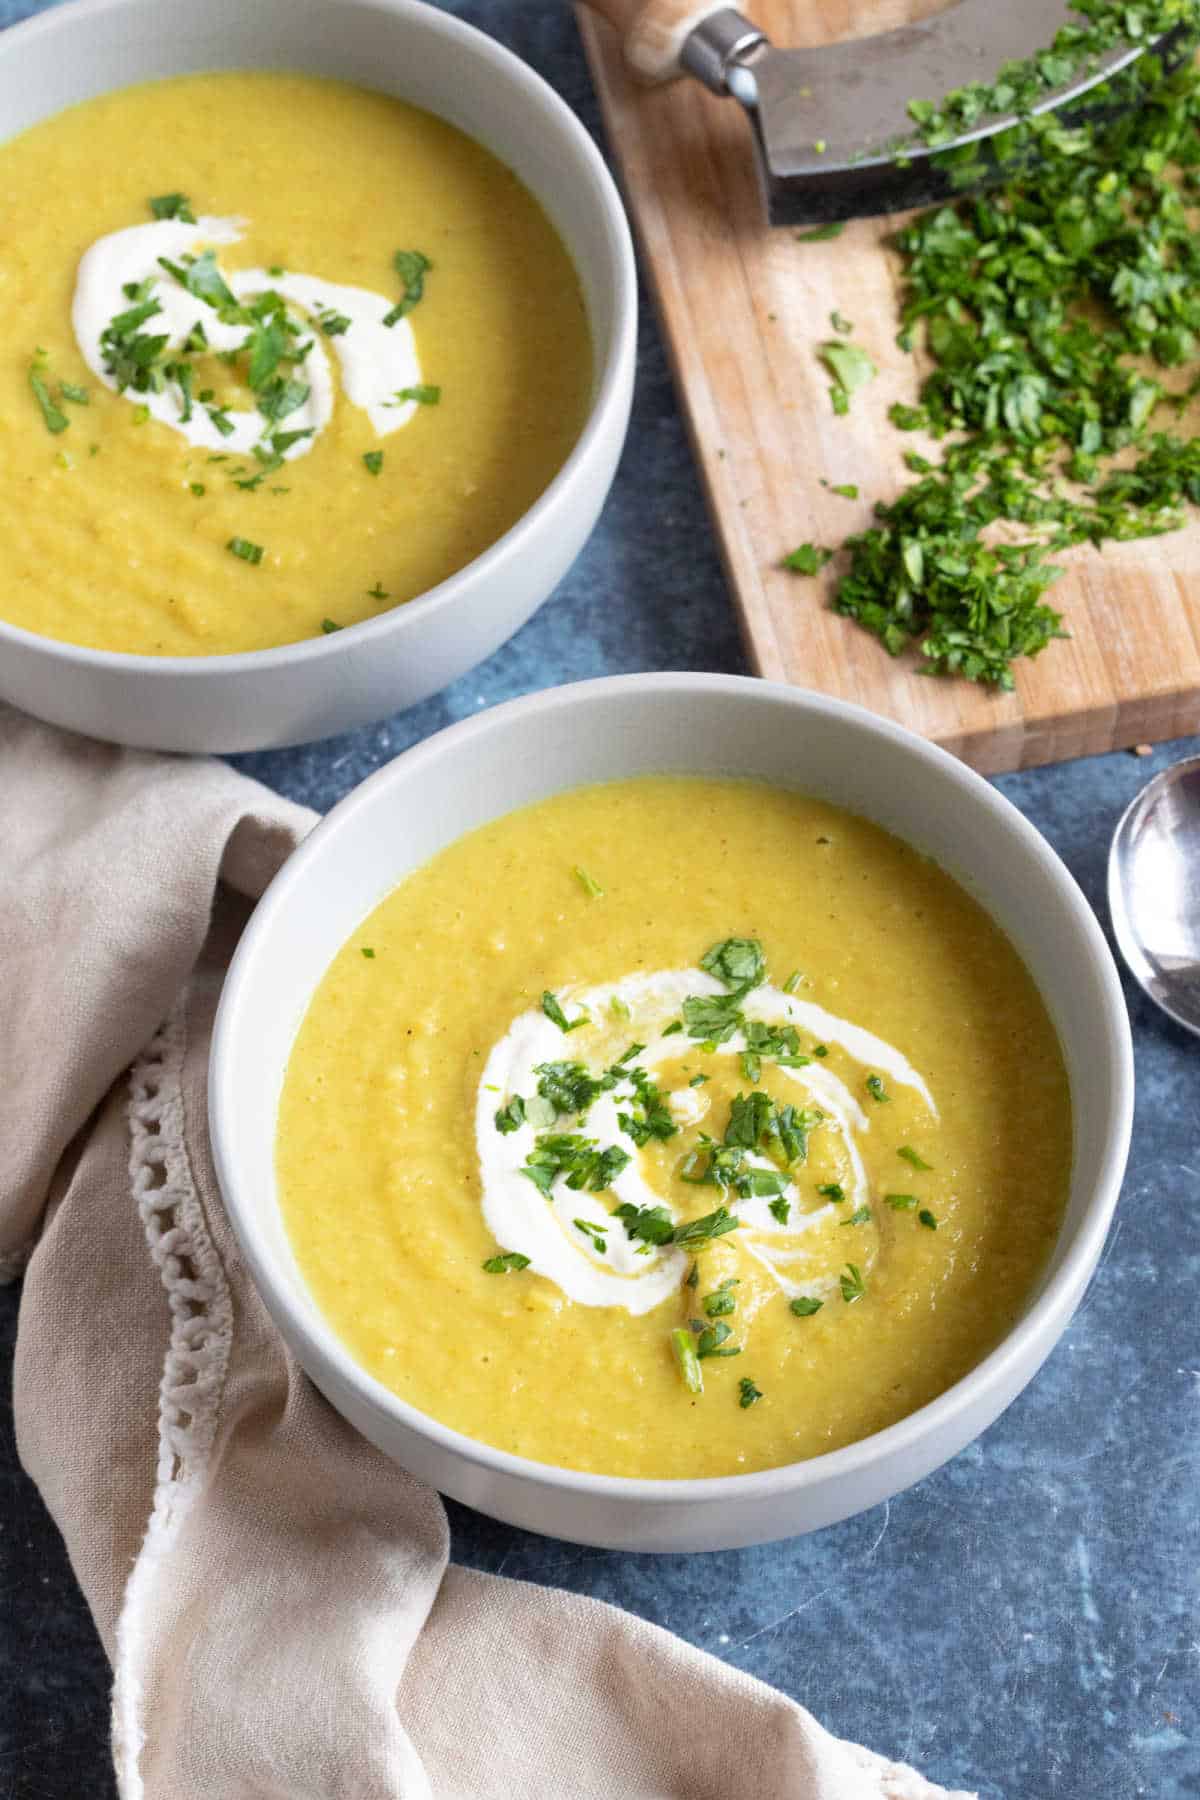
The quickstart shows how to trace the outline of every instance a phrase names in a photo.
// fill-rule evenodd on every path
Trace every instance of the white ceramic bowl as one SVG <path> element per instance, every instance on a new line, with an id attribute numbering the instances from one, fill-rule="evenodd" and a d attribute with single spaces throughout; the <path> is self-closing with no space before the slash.
<path id="1" fill-rule="evenodd" d="M 420 0 L 75 0 L 0 34 L 0 141 L 80 100 L 142 80 L 218 68 L 301 68 L 406 98 L 460 127 L 514 170 L 543 205 L 565 242 L 582 283 L 594 344 L 593 405 L 583 433 L 560 472 L 521 520 L 467 568 L 405 606 L 336 634 L 258 652 L 194 658 L 110 654 L 57 642 L 0 621 L 0 697 L 57 724 L 128 745 L 176 750 L 242 750 L 307 741 L 376 720 L 433 693 L 496 650 L 550 594 L 588 538 L 613 478 L 628 422 L 635 356 L 636 284 L 629 230 L 612 180 L 585 129 L 545 82 L 486 35 Z"/>
<path id="2" fill-rule="evenodd" d="M 1127 1154 L 1133 1094 L 1130 1030 L 1114 964 L 1092 912 L 1069 873 L 1032 826 L 989 784 L 942 751 L 861 709 L 796 690 L 737 677 L 648 675 L 584 683 L 519 700 L 444 731 L 375 774 L 336 808 L 285 866 L 258 907 L 231 965 L 216 1024 L 210 1078 L 211 1131 L 219 1180 L 251 1271 L 282 1333 L 327 1399 L 385 1452 L 450 1495 L 510 1523 L 590 1544 L 641 1550 L 727 1549 L 817 1528 L 869 1507 L 924 1476 L 982 1431 L 1027 1383 L 1062 1333 L 1095 1266 L 1116 1200 Z M 463 833 L 514 808 L 580 784 L 650 772 L 753 775 L 805 791 L 870 817 L 933 857 L 978 898 L 1019 949 L 1043 995 L 1064 1047 L 1074 1104 L 1074 1169 L 1067 1217 L 1051 1263 L 1019 1324 L 981 1364 L 935 1401 L 894 1426 L 843 1450 L 762 1473 L 683 1481 L 601 1477 L 539 1465 L 468 1439 L 397 1399 L 357 1365 L 316 1309 L 292 1256 L 276 1200 L 273 1143 L 280 1087 L 294 1035 L 316 986 L 342 943 L 397 882 Z"/>

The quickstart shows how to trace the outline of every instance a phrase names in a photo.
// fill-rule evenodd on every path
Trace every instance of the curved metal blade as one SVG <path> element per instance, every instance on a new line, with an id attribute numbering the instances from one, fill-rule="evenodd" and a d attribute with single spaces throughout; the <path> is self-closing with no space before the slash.
<path id="1" fill-rule="evenodd" d="M 802 223 L 884 211 L 921 203 L 948 188 L 929 160 L 934 153 L 914 135 L 908 104 L 913 98 L 937 100 L 972 81 L 994 81 L 1007 61 L 1024 61 L 1048 44 L 1061 25 L 1080 18 L 1065 0 L 959 0 L 957 5 L 917 25 L 812 49 L 775 49 L 763 41 L 726 69 L 726 87 L 750 111 L 758 139 L 769 210 L 773 223 Z M 1069 83 L 1045 91 L 1032 110 L 1037 113 L 1068 106 L 1142 54 L 1142 46 L 1109 51 Z M 1016 122 L 1012 113 L 987 115 L 940 151 L 991 136 Z M 909 167 L 898 169 L 895 162 L 901 146 Z"/>

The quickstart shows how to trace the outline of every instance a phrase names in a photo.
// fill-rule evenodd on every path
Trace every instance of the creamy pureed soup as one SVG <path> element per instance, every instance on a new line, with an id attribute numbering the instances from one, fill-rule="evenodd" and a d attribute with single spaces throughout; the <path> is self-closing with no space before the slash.
<path id="1" fill-rule="evenodd" d="M 307 75 L 228 73 L 172 79 L 103 96 L 57 115 L 0 148 L 0 290 L 5 300 L 6 350 L 0 361 L 0 617 L 48 636 L 111 651 L 195 655 L 260 649 L 358 623 L 425 591 L 473 560 L 526 511 L 567 458 L 587 414 L 592 352 L 580 286 L 564 246 L 534 198 L 498 159 L 433 115 L 376 94 Z"/>
<path id="2" fill-rule="evenodd" d="M 865 820 L 795 794 L 740 781 L 645 778 L 579 790 L 507 816 L 453 844 L 394 890 L 344 946 L 317 990 L 294 1045 L 281 1099 L 277 1154 L 282 1207 L 296 1256 L 320 1306 L 361 1365 L 409 1402 L 469 1436 L 546 1463 L 622 1476 L 697 1478 L 770 1467 L 847 1445 L 905 1416 L 965 1374 L 1017 1320 L 1053 1245 L 1064 1209 L 1071 1158 L 1070 1102 L 1062 1055 L 1042 1002 L 1015 950 L 975 902 L 935 864 Z"/>

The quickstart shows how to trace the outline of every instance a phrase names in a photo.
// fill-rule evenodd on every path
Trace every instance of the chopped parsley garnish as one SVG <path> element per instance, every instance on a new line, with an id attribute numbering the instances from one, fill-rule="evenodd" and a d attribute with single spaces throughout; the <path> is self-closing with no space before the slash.
<path id="1" fill-rule="evenodd" d="M 752 1406 L 763 1397 L 763 1393 L 749 1377 L 742 1377 L 739 1381 L 739 1406 L 743 1409 L 747 1409 Z"/>
<path id="2" fill-rule="evenodd" d="M 720 1283 L 718 1288 L 703 1298 L 703 1310 L 708 1318 L 713 1319 L 732 1315 L 736 1307 L 736 1301 L 732 1289 L 740 1284 L 736 1278 L 728 1278 Z"/>
<path id="3" fill-rule="evenodd" d="M 604 889 L 587 871 L 587 870 L 576 864 L 573 869 L 573 874 L 585 893 L 590 898 L 596 898 L 603 897 Z"/>
<path id="4" fill-rule="evenodd" d="M 842 1186 L 837 1183 L 824 1183 L 817 1186 L 817 1193 L 821 1196 L 834 1203 L 843 1203 L 846 1197 Z"/>
<path id="5" fill-rule="evenodd" d="M 806 231 L 794 233 L 795 241 L 802 243 L 822 242 L 831 240 L 840 236 L 845 228 L 845 221 L 831 221 Z"/>
<path id="6" fill-rule="evenodd" d="M 728 988 L 739 988 L 744 992 L 764 981 L 766 970 L 765 960 L 761 943 L 755 939 L 730 938 L 711 947 L 700 959 L 700 967 L 720 981 Z"/>
<path id="7" fill-rule="evenodd" d="M 854 328 L 853 322 L 841 314 L 838 310 L 834 309 L 830 314 L 830 323 L 832 328 L 841 335 L 849 335 Z"/>
<path id="8" fill-rule="evenodd" d="M 29 383 L 42 414 L 43 419 L 48 431 L 53 435 L 57 435 L 67 430 L 70 423 L 69 418 L 53 400 L 48 386 L 36 363 L 29 368 Z"/>
<path id="9" fill-rule="evenodd" d="M 697 1394 L 703 1392 L 703 1376 L 691 1334 L 685 1328 L 676 1328 L 670 1334 L 671 1347 L 685 1386 L 690 1393 Z"/>
<path id="10" fill-rule="evenodd" d="M 321 622 L 321 627 L 322 633 L 327 635 L 339 631 L 343 628 L 339 623 L 329 618 L 324 618 Z"/>
<path id="11" fill-rule="evenodd" d="M 604 1235 L 603 1229 L 592 1222 L 581 1218 L 574 1218 L 573 1223 L 574 1227 L 591 1240 L 597 1252 L 601 1255 L 605 1255 L 607 1250 L 607 1241 Z"/>
<path id="12" fill-rule="evenodd" d="M 698 1073 L 690 1078 L 688 1086 L 693 1089 L 702 1086 L 710 1080 L 709 1076 L 703 1073 Z"/>
<path id="13" fill-rule="evenodd" d="M 889 1208 L 896 1211 L 913 1210 L 919 1205 L 918 1198 L 914 1195 L 906 1193 L 887 1193 L 885 1197 L 885 1202 Z"/>
<path id="14" fill-rule="evenodd" d="M 783 566 L 791 571 L 802 575 L 813 576 L 831 560 L 834 553 L 831 549 L 815 546 L 809 541 L 799 546 L 783 559 Z"/>
<path id="15" fill-rule="evenodd" d="M 629 1154 L 616 1145 L 599 1151 L 594 1141 L 579 1134 L 561 1134 L 549 1133 L 538 1137 L 522 1171 L 548 1198 L 557 1176 L 564 1174 L 567 1188 L 576 1191 L 604 1192 L 630 1161 Z"/>
<path id="16" fill-rule="evenodd" d="M 770 1201 L 768 1209 L 781 1225 L 786 1225 L 790 1217 L 791 1203 L 786 1197 L 780 1197 Z"/>
<path id="17" fill-rule="evenodd" d="M 681 1021 L 674 1021 L 666 1027 L 662 1033 L 663 1038 L 681 1033 L 683 1029 L 683 1025 Z"/>
<path id="18" fill-rule="evenodd" d="M 397 250 L 393 258 L 393 265 L 401 280 L 403 288 L 401 300 L 384 316 L 382 323 L 386 327 L 392 327 L 410 312 L 423 297 L 425 276 L 434 266 L 430 259 L 419 250 Z"/>
<path id="19" fill-rule="evenodd" d="M 511 1271 L 520 1271 L 529 1266 L 530 1258 L 520 1253 L 506 1252 L 487 1259 L 482 1266 L 484 1271 L 493 1274 L 505 1274 Z"/>
<path id="20" fill-rule="evenodd" d="M 348 316 L 342 315 L 331 308 L 318 313 L 318 321 L 323 334 L 329 337 L 336 337 L 345 334 L 350 328 L 352 321 Z"/>
<path id="21" fill-rule="evenodd" d="M 514 1096 L 505 1107 L 497 1109 L 494 1115 L 494 1123 L 497 1131 L 503 1135 L 507 1135 L 517 1131 L 524 1122 L 525 1116 L 524 1100 L 519 1096 Z"/>
<path id="22" fill-rule="evenodd" d="M 194 481 L 189 483 L 189 491 L 197 498 L 204 497 L 206 493 L 206 489 L 205 485 L 199 482 Z"/>
<path id="23" fill-rule="evenodd" d="M 367 590 L 367 596 L 379 602 L 382 602 L 390 597 L 389 592 L 382 588 L 382 584 L 377 582 L 371 589 Z"/>
<path id="24" fill-rule="evenodd" d="M 854 1213 L 840 1223 L 844 1228 L 869 1223 L 872 1217 L 871 1211 L 868 1206 L 863 1205 L 856 1209 Z"/>
<path id="25" fill-rule="evenodd" d="M 787 978 L 783 985 L 783 992 L 790 995 L 795 993 L 803 983 L 804 977 L 801 971 L 797 969 L 792 971 Z"/>
<path id="26" fill-rule="evenodd" d="M 618 1112 L 618 1124 L 639 1148 L 654 1138 L 663 1142 L 676 1135 L 678 1130 L 660 1090 L 649 1076 L 640 1067 L 621 1072 L 632 1083 L 634 1094 L 630 1110 Z"/>
<path id="27" fill-rule="evenodd" d="M 163 256 L 157 259 L 160 266 L 191 294 L 216 310 L 218 314 L 229 313 L 235 318 L 242 318 L 245 312 L 226 283 L 217 265 L 216 251 L 210 248 L 194 256 L 185 257 L 181 264 Z"/>
<path id="28" fill-rule="evenodd" d="M 918 1214 L 918 1220 L 921 1225 L 934 1230 L 938 1229 L 938 1222 L 935 1215 L 930 1210 L 922 1208 Z"/>
<path id="29" fill-rule="evenodd" d="M 432 406 L 440 403 L 442 387 L 426 383 L 406 387 L 396 391 L 392 401 L 386 404 L 402 404 L 410 402 L 425 406 Z"/>
<path id="30" fill-rule="evenodd" d="M 367 469 L 373 476 L 377 476 L 381 473 L 384 457 L 383 451 L 379 450 L 364 452 L 362 460 Z"/>
<path id="31" fill-rule="evenodd" d="M 924 1172 L 931 1171 L 933 1166 L 929 1163 L 911 1146 L 903 1145 L 898 1148 L 897 1155 L 908 1163 L 916 1170 Z"/>
<path id="32" fill-rule="evenodd" d="M 889 1101 L 890 1097 L 885 1088 L 882 1078 L 876 1074 L 869 1074 L 866 1079 L 865 1085 L 869 1093 L 876 1102 L 881 1103 Z"/>
<path id="33" fill-rule="evenodd" d="M 830 490 L 833 494 L 850 499 L 857 499 L 859 495 L 859 487 L 854 483 L 835 484 Z"/>
<path id="34" fill-rule="evenodd" d="M 363 946 L 361 952 L 362 956 L 367 959 L 374 959 L 376 955 L 376 950 L 372 947 Z"/>
<path id="35" fill-rule="evenodd" d="M 796 1317 L 809 1317 L 822 1310 L 823 1301 L 807 1295 L 801 1295 L 792 1299 L 790 1303 L 790 1310 Z"/>
<path id="36" fill-rule="evenodd" d="M 696 1340 L 696 1354 L 701 1361 L 712 1357 L 727 1358 L 741 1354 L 741 1347 L 728 1342 L 732 1334 L 729 1326 L 719 1319 L 716 1323 L 701 1330 Z"/>
<path id="37" fill-rule="evenodd" d="M 614 1210 L 613 1216 L 622 1220 L 628 1239 L 654 1245 L 664 1245 L 673 1242 L 675 1237 L 675 1225 L 667 1209 L 660 1205 L 639 1207 L 625 1201 Z"/>
<path id="38" fill-rule="evenodd" d="M 830 391 L 834 412 L 842 414 L 847 413 L 852 396 L 875 377 L 878 371 L 870 356 L 858 346 L 843 341 L 831 340 L 821 345 L 818 353 L 835 381 Z"/>
<path id="39" fill-rule="evenodd" d="M 538 1094 L 549 1103 L 556 1114 L 584 1115 L 599 1094 L 612 1088 L 616 1080 L 611 1074 L 600 1078 L 593 1077 L 582 1063 L 569 1061 L 554 1061 L 534 1066 L 538 1078 Z"/>
<path id="40" fill-rule="evenodd" d="M 741 1221 L 723 1206 L 719 1206 L 714 1212 L 692 1220 L 674 1230 L 672 1241 L 679 1247 L 695 1251 L 704 1247 L 718 1237 L 739 1228 Z"/>
<path id="41" fill-rule="evenodd" d="M 556 996 L 551 990 L 545 990 L 542 996 L 541 1005 L 544 1015 L 566 1034 L 590 1023 L 589 1016 L 585 1012 L 569 1023 Z"/>
<path id="42" fill-rule="evenodd" d="M 86 405 L 90 404 L 90 397 L 89 392 L 86 388 L 63 380 L 59 384 L 60 397 L 71 404 Z"/>
<path id="43" fill-rule="evenodd" d="M 839 1279 L 841 1294 L 844 1302 L 850 1304 L 862 1298 L 866 1292 L 866 1285 L 858 1266 L 848 1262 Z"/>
<path id="44" fill-rule="evenodd" d="M 186 196 L 178 191 L 149 198 L 148 204 L 155 220 L 177 220 L 183 223 L 195 224 L 196 220 Z"/>
<path id="45" fill-rule="evenodd" d="M 252 565 L 258 565 L 263 561 L 264 547 L 242 537 L 234 537 L 227 542 L 226 549 L 236 557 Z"/>

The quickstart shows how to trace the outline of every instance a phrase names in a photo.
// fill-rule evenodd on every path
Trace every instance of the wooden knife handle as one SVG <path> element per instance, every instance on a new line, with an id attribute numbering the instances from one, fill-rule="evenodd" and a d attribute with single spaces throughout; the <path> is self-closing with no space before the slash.
<path id="1" fill-rule="evenodd" d="M 651 83 L 667 81 L 680 74 L 680 54 L 684 41 L 693 29 L 706 18 L 732 4 L 734 0 L 584 0 L 597 12 L 607 19 L 621 36 L 627 62 L 642 80 Z"/>

